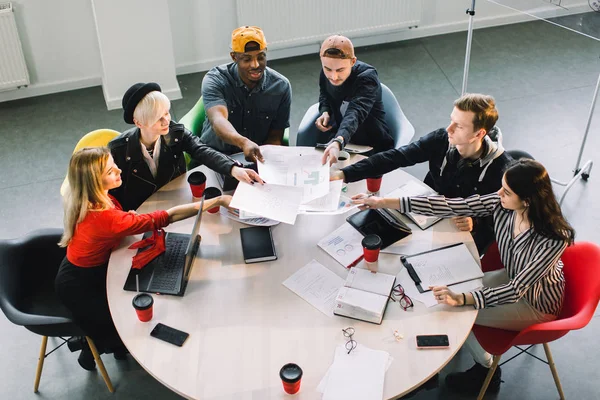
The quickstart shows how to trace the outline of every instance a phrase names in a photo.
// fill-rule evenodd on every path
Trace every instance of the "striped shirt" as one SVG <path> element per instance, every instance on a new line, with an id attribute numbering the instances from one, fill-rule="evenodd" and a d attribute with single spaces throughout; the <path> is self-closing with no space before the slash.
<path id="1" fill-rule="evenodd" d="M 481 196 L 476 194 L 467 198 L 446 198 L 441 195 L 400 198 L 400 211 L 439 216 L 461 216 L 480 217 L 493 214 L 495 232 L 502 263 L 507 271 L 509 282 L 494 288 L 487 287 L 471 292 L 475 302 L 474 307 L 478 309 L 513 303 L 524 297 L 528 303 L 542 313 L 558 315 L 561 310 L 565 284 L 562 262 L 560 258 L 568 243 L 563 240 L 553 239 L 540 235 L 531 228 L 513 238 L 515 212 L 503 208 L 500 203 L 500 198 L 496 193 Z"/>

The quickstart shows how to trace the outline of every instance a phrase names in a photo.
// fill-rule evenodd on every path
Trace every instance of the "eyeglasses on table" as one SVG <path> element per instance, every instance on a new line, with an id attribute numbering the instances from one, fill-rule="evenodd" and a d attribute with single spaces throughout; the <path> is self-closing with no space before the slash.
<path id="1" fill-rule="evenodd" d="M 413 303 L 409 296 L 405 294 L 403 287 L 399 283 L 392 289 L 392 293 L 389 297 L 393 302 L 398 302 L 401 308 L 405 311 L 413 307 Z"/>
<path id="2" fill-rule="evenodd" d="M 353 338 L 354 332 L 355 334 L 355 329 L 352 327 L 347 327 L 349 328 L 342 329 L 342 331 L 347 340 L 346 344 L 345 345 L 346 350 L 348 350 L 348 354 L 357 347 L 357 343 Z"/>

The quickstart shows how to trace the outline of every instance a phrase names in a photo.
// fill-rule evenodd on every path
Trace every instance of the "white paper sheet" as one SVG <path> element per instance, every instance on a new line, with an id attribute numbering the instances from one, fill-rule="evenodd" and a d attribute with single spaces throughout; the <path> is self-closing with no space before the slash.
<path id="1" fill-rule="evenodd" d="M 460 245 L 449 247 L 415 256 L 407 257 L 407 261 L 410 262 L 421 281 L 421 287 L 426 290 L 430 286 L 435 286 L 446 285 L 464 282 L 470 280 L 483 277 L 483 272 L 464 243 L 460 243 Z"/>
<path id="2" fill-rule="evenodd" d="M 326 315 L 330 317 L 334 316 L 333 311 L 337 294 L 344 283 L 343 279 L 333 272 L 315 260 L 312 261 L 297 271 L 282 283 L 286 287 L 313 306 Z"/>
<path id="3" fill-rule="evenodd" d="M 272 146 L 264 150 L 263 155 L 265 159 L 264 163 L 258 163 L 258 170 L 261 177 L 266 183 L 297 187 L 301 187 L 303 190 L 301 203 L 304 204 L 316 199 L 323 197 L 329 193 L 329 166 L 321 164 L 322 155 L 313 153 L 306 154 L 289 147 L 279 146 Z"/>
<path id="4" fill-rule="evenodd" d="M 308 202 L 300 205 L 300 211 L 323 212 L 321 211 L 328 212 L 336 211 L 339 205 L 341 193 L 343 182 L 342 180 L 329 181 L 329 191 L 326 195 Z"/>
<path id="5" fill-rule="evenodd" d="M 303 214 L 330 215 L 334 215 L 343 214 L 356 208 L 358 208 L 358 204 L 352 204 L 352 199 L 344 195 L 340 195 L 337 208 L 333 211 L 312 211 L 302 210 L 302 204 L 299 213 Z"/>
<path id="6" fill-rule="evenodd" d="M 303 191 L 301 187 L 293 187 L 270 184 L 257 184 L 251 185 L 244 182 L 240 182 L 233 196 L 230 207 L 235 208 L 257 214 L 270 219 L 283 222 L 294 225 Z"/>
<path id="7" fill-rule="evenodd" d="M 412 234 L 381 250 L 381 253 L 395 254 L 400 255 L 408 255 L 415 254 L 433 249 L 433 229 L 421 230 L 417 229 L 413 229 Z M 411 228 L 415 225 L 411 223 L 409 225 Z"/>
<path id="8" fill-rule="evenodd" d="M 359 260 L 363 254 L 362 243 L 363 236 L 348 223 L 344 223 L 343 225 L 319 241 L 318 245 L 343 266 L 347 268 L 351 266 Z"/>
<path id="9" fill-rule="evenodd" d="M 349 355 L 344 345 L 340 345 L 336 348 L 334 361 L 316 390 L 323 393 L 322 400 L 382 400 L 385 374 L 391 363 L 391 358 L 387 352 L 371 349 L 359 344 Z"/>
<path id="10" fill-rule="evenodd" d="M 437 301 L 434 297 L 432 292 L 430 291 L 423 293 L 419 292 L 414 282 L 410 277 L 405 267 L 400 272 L 397 278 L 397 282 L 401 284 L 405 291 L 405 294 L 410 297 L 414 301 L 419 301 L 429 308 L 438 305 Z M 457 293 L 465 293 L 482 287 L 482 278 L 473 280 L 454 285 L 448 286 L 451 290 Z"/>

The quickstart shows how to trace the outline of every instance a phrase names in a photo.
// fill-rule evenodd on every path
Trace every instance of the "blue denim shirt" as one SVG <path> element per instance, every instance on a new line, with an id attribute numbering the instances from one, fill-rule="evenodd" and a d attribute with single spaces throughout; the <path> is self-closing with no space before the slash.
<path id="1" fill-rule="evenodd" d="M 283 130 L 289 126 L 290 110 L 292 93 L 290 84 L 287 78 L 275 71 L 267 67 L 259 84 L 251 90 L 245 85 L 239 76 L 236 62 L 212 68 L 205 76 L 202 85 L 202 93 L 205 110 L 218 105 L 226 105 L 229 114 L 227 118 L 239 134 L 260 145 L 266 142 L 270 130 Z M 215 132 L 207 116 L 202 129 L 201 140 L 208 145 L 226 154 L 232 154 L 241 151 L 238 147 L 224 142 Z"/>

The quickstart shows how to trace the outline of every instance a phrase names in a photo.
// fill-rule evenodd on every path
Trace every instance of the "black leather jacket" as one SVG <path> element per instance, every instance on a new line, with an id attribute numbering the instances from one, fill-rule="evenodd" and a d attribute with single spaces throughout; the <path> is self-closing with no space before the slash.
<path id="1" fill-rule="evenodd" d="M 122 171 L 122 186 L 109 192 L 120 202 L 124 210 L 135 210 L 149 197 L 168 182 L 186 172 L 186 164 L 183 152 L 187 152 L 196 161 L 207 166 L 217 172 L 228 175 L 233 167 L 240 164 L 229 157 L 209 147 L 202 142 L 181 124 L 171 122 L 168 134 L 160 138 L 162 144 L 156 179 L 154 178 L 142 154 L 140 142 L 140 131 L 137 127 L 129 129 L 110 142 L 108 146 L 117 165 Z"/>

